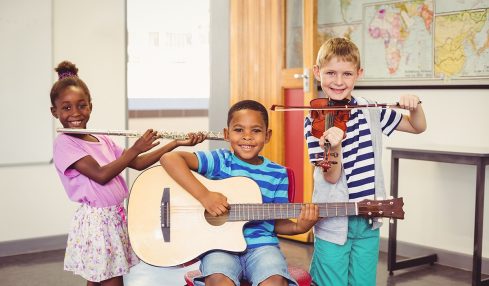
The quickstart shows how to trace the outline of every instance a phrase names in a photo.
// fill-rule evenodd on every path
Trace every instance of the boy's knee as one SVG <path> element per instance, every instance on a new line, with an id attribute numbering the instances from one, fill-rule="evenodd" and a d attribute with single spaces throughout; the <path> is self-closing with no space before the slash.
<path id="1" fill-rule="evenodd" d="M 233 281 L 230 278 L 223 274 L 219 273 L 215 273 L 205 277 L 205 285 L 208 286 L 233 286 L 235 285 Z"/>
<path id="2" fill-rule="evenodd" d="M 260 283 L 259 286 L 288 286 L 288 280 L 286 279 L 282 276 L 278 275 L 272 275 Z"/>

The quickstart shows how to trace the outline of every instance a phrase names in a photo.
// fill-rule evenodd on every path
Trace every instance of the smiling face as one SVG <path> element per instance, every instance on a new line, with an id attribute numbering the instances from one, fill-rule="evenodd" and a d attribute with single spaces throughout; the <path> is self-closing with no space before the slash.
<path id="1" fill-rule="evenodd" d="M 357 67 L 357 65 L 351 62 L 342 60 L 338 57 L 334 57 L 320 67 L 316 65 L 314 68 L 314 74 L 317 80 L 321 82 L 321 87 L 326 96 L 334 100 L 342 100 L 344 99 L 351 100 L 351 93 L 357 80 L 363 74 L 363 69 Z"/>
<path id="2" fill-rule="evenodd" d="M 227 128 L 224 129 L 224 133 L 225 139 L 229 142 L 234 153 L 239 159 L 250 164 L 257 165 L 261 164 L 264 161 L 258 156 L 265 144 L 269 142 L 272 131 L 267 129 L 266 125 L 261 113 L 257 111 L 249 109 L 243 109 L 234 112 Z"/>
<path id="3" fill-rule="evenodd" d="M 81 88 L 73 86 L 69 86 L 59 93 L 59 96 L 54 101 L 54 106 L 50 108 L 52 115 L 60 121 L 64 128 L 78 128 L 85 129 L 90 117 L 92 106 L 89 97 Z"/>

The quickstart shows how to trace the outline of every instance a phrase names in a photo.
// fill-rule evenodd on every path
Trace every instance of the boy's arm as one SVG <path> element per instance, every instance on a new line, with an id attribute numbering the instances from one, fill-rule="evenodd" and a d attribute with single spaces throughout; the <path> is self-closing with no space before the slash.
<path id="1" fill-rule="evenodd" d="M 163 167 L 171 177 L 203 205 L 206 210 L 213 216 L 218 216 L 226 213 L 229 207 L 226 197 L 220 193 L 209 191 L 191 172 L 191 170 L 196 171 L 200 165 L 196 154 L 188 152 L 178 151 L 176 152 L 172 152 L 166 153 L 161 157 L 160 162 Z"/>
<path id="2" fill-rule="evenodd" d="M 406 132 L 417 134 L 421 133 L 425 131 L 427 127 L 425 115 L 421 104 L 418 97 L 414 95 L 402 95 L 399 101 L 399 107 L 409 110 L 409 115 L 403 115 L 401 121 L 396 128 L 396 130 Z"/>
<path id="3" fill-rule="evenodd" d="M 279 219 L 275 220 L 275 233 L 280 234 L 288 235 L 292 235 L 304 233 L 310 230 L 319 219 L 319 210 L 317 205 L 313 204 L 304 204 L 301 208 L 301 212 L 296 222 L 286 219 Z"/>
<path id="4" fill-rule="evenodd" d="M 325 141 L 330 142 L 330 152 L 336 154 L 336 157 L 332 156 L 329 160 L 336 162 L 336 164 L 331 164 L 330 168 L 325 172 L 323 172 L 323 177 L 328 183 L 334 184 L 338 181 L 341 175 L 342 169 L 342 159 L 341 161 L 342 155 L 341 142 L 344 136 L 344 132 L 340 128 L 336 127 L 332 127 L 325 131 L 323 135 L 320 139 L 319 143 L 322 149 L 325 149 Z"/>

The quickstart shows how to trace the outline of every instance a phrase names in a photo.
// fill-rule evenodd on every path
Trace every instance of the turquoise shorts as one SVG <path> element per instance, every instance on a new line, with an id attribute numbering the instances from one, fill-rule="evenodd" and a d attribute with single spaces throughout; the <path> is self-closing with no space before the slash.
<path id="1" fill-rule="evenodd" d="M 347 240 L 344 245 L 338 245 L 315 237 L 314 250 L 310 272 L 314 282 L 318 285 L 323 286 L 327 286 L 331 285 L 338 286 L 375 286 L 379 249 L 379 229 L 372 230 L 372 225 L 364 218 L 351 216 L 348 221 L 348 231 Z"/>
<path id="2" fill-rule="evenodd" d="M 194 283 L 196 286 L 204 285 L 203 281 L 206 276 L 217 273 L 223 274 L 232 280 L 235 285 L 240 285 L 239 280 L 244 278 L 254 286 L 262 282 L 266 279 L 274 275 L 279 275 L 287 279 L 290 286 L 297 286 L 296 281 L 290 276 L 285 258 L 278 246 L 272 245 L 267 245 L 249 249 L 242 253 L 237 254 L 221 251 L 214 251 L 207 254 L 202 258 L 200 268 L 203 276 L 194 278 Z"/>

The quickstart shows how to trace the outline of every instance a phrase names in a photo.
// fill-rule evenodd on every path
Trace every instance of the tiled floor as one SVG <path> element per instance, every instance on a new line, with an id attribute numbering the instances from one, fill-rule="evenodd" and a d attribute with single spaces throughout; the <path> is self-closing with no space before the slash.
<path id="1" fill-rule="evenodd" d="M 0 258 L 0 286 L 29 286 L 42 285 L 59 286 L 63 285 L 76 286 L 86 285 L 84 280 L 68 272 L 63 271 L 63 259 L 64 251 L 53 251 L 41 253 Z M 438 265 L 431 266 L 427 265 L 396 271 L 393 276 L 389 276 L 386 267 L 386 254 L 381 252 L 377 275 L 377 285 L 400 286 L 408 285 L 417 286 L 450 286 L 471 285 L 471 272 Z M 183 274 L 187 271 L 198 268 L 197 264 L 184 268 L 157 268 L 142 263 L 131 269 L 130 274 L 125 277 L 125 286 L 184 286 Z M 282 239 L 281 244 L 289 263 L 308 269 L 309 263 L 313 249 L 312 245 Z"/>

